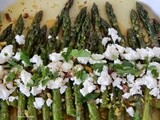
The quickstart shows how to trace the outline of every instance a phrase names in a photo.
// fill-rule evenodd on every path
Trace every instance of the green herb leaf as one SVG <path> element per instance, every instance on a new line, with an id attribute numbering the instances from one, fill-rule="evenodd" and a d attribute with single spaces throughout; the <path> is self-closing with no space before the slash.
<path id="1" fill-rule="evenodd" d="M 65 61 L 68 61 L 71 53 L 72 51 L 72 47 L 68 47 L 67 52 L 63 52 L 62 54 L 62 58 L 63 57 Z"/>
<path id="2" fill-rule="evenodd" d="M 104 64 L 102 63 L 97 63 L 92 66 L 92 67 L 95 71 L 98 70 L 98 72 L 101 72 L 103 69 Z"/>
<path id="3" fill-rule="evenodd" d="M 87 77 L 88 76 L 86 71 L 85 70 L 80 70 L 82 71 L 78 71 L 76 74 L 76 76 L 78 79 L 85 80 Z"/>
<path id="4" fill-rule="evenodd" d="M 84 102 L 90 101 L 90 100 L 98 98 L 100 96 L 100 92 L 92 92 L 94 93 L 89 93 L 89 94 L 85 96 Z"/>
<path id="5" fill-rule="evenodd" d="M 16 74 L 14 72 L 10 72 L 7 77 L 6 80 L 8 82 L 12 81 L 16 78 Z"/>
<path id="6" fill-rule="evenodd" d="M 30 64 L 30 59 L 28 54 L 24 51 L 21 51 L 21 53 L 20 57 L 22 61 L 23 61 L 30 66 L 32 66 L 31 62 Z"/>
<path id="7" fill-rule="evenodd" d="M 148 70 L 150 70 L 154 78 L 158 78 L 159 76 L 158 70 L 157 70 L 156 66 L 150 66 L 149 65 Z"/>
<path id="8" fill-rule="evenodd" d="M 72 51 L 71 56 L 76 58 L 79 57 L 90 57 L 91 53 L 89 51 L 83 50 L 78 51 L 77 49 L 73 50 Z"/>

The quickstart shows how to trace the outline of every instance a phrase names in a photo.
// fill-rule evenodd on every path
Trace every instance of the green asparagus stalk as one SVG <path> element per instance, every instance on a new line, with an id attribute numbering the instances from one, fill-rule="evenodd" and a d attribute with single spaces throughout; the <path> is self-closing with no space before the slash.
<path id="1" fill-rule="evenodd" d="M 96 104 L 94 100 L 90 100 L 90 102 L 89 100 L 87 104 L 88 106 L 89 112 L 90 114 L 89 115 L 91 120 L 100 120 L 100 117 L 99 112 L 96 106 Z"/>
<path id="2" fill-rule="evenodd" d="M 19 92 L 18 101 L 18 120 L 25 120 L 25 115 L 26 103 L 26 99 L 25 95 Z"/>
<path id="3" fill-rule="evenodd" d="M 108 36 L 108 28 L 110 28 L 110 26 L 108 22 L 102 18 L 101 19 L 101 25 L 103 30 L 104 36 Z"/>
<path id="4" fill-rule="evenodd" d="M 28 107 L 27 105 L 28 111 L 28 119 L 31 120 L 38 120 L 36 110 L 33 103 L 35 100 L 33 95 L 30 95 L 28 99 Z"/>
<path id="5" fill-rule="evenodd" d="M 135 10 L 132 10 L 130 14 L 130 18 L 133 31 L 134 29 L 134 33 L 135 33 L 138 40 L 136 41 L 138 42 L 140 46 L 139 47 L 141 46 L 143 48 L 147 47 L 146 46 L 143 35 L 141 26 L 140 25 L 140 20 L 138 15 Z"/>
<path id="6" fill-rule="evenodd" d="M 142 104 L 141 97 L 137 95 L 135 97 L 135 113 L 133 119 L 134 120 L 141 120 L 142 118 Z M 141 46 L 138 46 L 142 44 L 137 44 L 138 42 L 137 43 L 137 38 L 135 36 L 136 32 L 135 34 L 134 31 L 132 29 L 128 29 L 127 31 L 127 35 L 129 46 L 135 49 L 140 47 L 141 49 Z M 139 42 L 141 42 L 140 40 Z"/>
<path id="7" fill-rule="evenodd" d="M 71 23 L 69 15 L 69 10 L 72 5 L 72 4 L 70 5 L 68 10 L 64 10 L 62 16 L 63 17 L 62 20 L 62 27 L 63 35 L 62 40 L 64 41 L 61 41 L 60 49 L 58 49 L 58 52 L 65 47 L 69 46 L 68 45 L 68 43 L 70 39 L 70 35 Z M 63 120 L 64 118 L 63 119 L 62 106 L 62 100 L 61 95 L 59 89 L 55 89 L 54 91 L 53 89 L 53 105 L 52 103 L 53 119 L 56 120 Z M 73 104 L 71 100 L 67 99 L 65 100 L 68 102 L 65 102 L 69 104 L 66 104 L 66 110 L 68 111 L 66 111 L 68 115 L 73 115 L 74 113 L 72 104 Z M 70 89 L 69 89 L 65 92 L 68 92 L 67 94 L 65 93 L 65 95 L 70 94 Z M 69 2 L 73 2 L 72 3 L 74 2 L 70 0 Z M 57 46 L 57 43 L 55 42 L 59 42 L 58 41 L 54 42 L 56 43 Z M 65 97 L 68 98 L 68 96 Z"/>
<path id="8" fill-rule="evenodd" d="M 127 34 L 128 43 L 129 47 L 132 47 L 133 49 L 140 48 L 140 44 L 136 37 L 136 36 L 132 29 L 128 29 Z"/>
<path id="9" fill-rule="evenodd" d="M 160 23 L 155 19 L 153 19 L 154 29 L 155 27 L 156 34 L 159 34 L 160 32 Z"/>
<path id="10" fill-rule="evenodd" d="M 105 8 L 106 6 L 106 12 L 108 16 L 110 24 L 111 24 L 111 26 L 117 30 L 119 35 L 121 38 L 121 43 L 119 43 L 123 46 L 126 46 L 126 42 L 124 36 L 121 32 L 120 27 L 119 29 L 117 18 L 115 14 L 111 4 L 107 2 L 106 3 Z"/>
<path id="11" fill-rule="evenodd" d="M 9 120 L 9 109 L 7 103 L 7 101 L 3 100 L 1 100 L 0 103 L 0 114 L 1 118 L 0 119 L 3 120 Z"/>
<path id="12" fill-rule="evenodd" d="M 101 29 L 101 17 L 100 17 L 97 5 L 94 3 L 91 10 L 92 16 L 92 21 L 96 34 L 97 38 L 98 52 L 99 53 L 103 53 L 104 52 L 104 48 L 101 42 L 102 38 L 102 35 L 100 27 Z"/>
<path id="13" fill-rule="evenodd" d="M 153 47 L 154 46 L 158 46 L 159 45 L 158 41 L 158 37 L 157 37 L 155 29 L 153 23 L 149 17 L 148 13 L 141 4 L 137 2 L 136 5 L 137 11 L 139 15 L 141 20 L 142 20 L 144 27 L 146 28 L 151 39 L 150 43 L 151 41 L 151 46 Z"/>
<path id="14" fill-rule="evenodd" d="M 76 46 L 76 42 L 77 43 L 79 42 L 77 41 L 79 32 L 83 30 L 80 29 L 82 29 L 82 25 L 84 20 L 86 16 L 87 11 L 87 7 L 83 7 L 85 8 L 82 8 L 78 15 L 77 15 L 74 26 L 75 27 L 71 28 L 71 39 L 70 46 L 74 48 Z"/>
<path id="15" fill-rule="evenodd" d="M 5 40 L 7 36 L 11 33 L 12 29 L 12 24 L 10 24 L 10 25 L 6 27 L 3 31 L 0 36 L 0 42 Z"/>

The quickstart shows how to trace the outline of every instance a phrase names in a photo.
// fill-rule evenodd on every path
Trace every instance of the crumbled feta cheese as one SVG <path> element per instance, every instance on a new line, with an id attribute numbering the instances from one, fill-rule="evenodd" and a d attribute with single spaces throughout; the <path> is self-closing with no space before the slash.
<path id="1" fill-rule="evenodd" d="M 92 54 L 91 57 L 95 60 L 100 60 L 104 59 L 105 56 L 102 54 Z"/>
<path id="2" fill-rule="evenodd" d="M 123 94 L 122 97 L 126 99 L 128 99 L 131 95 L 131 94 L 127 92 Z"/>
<path id="3" fill-rule="evenodd" d="M 6 62 L 14 55 L 13 50 L 13 45 L 9 45 L 5 47 L 1 50 L 0 57 L 0 64 L 2 64 Z"/>
<path id="4" fill-rule="evenodd" d="M 31 63 L 35 63 L 36 67 L 38 67 L 42 65 L 43 63 L 43 62 L 40 56 L 36 55 L 34 55 L 30 60 Z"/>
<path id="5" fill-rule="evenodd" d="M 43 90 L 38 87 L 35 86 L 31 88 L 31 93 L 34 97 L 35 96 L 40 93 L 43 92 L 41 91 Z"/>
<path id="6" fill-rule="evenodd" d="M 124 53 L 125 52 L 125 48 L 117 44 L 115 44 L 115 45 L 117 49 L 120 54 L 120 55 Z"/>
<path id="7" fill-rule="evenodd" d="M 41 109 L 44 104 L 45 101 L 44 100 L 42 97 L 35 97 L 35 101 L 33 103 L 35 108 L 37 109 Z"/>
<path id="8" fill-rule="evenodd" d="M 52 62 L 56 62 L 62 60 L 63 60 L 63 58 L 60 53 L 51 53 L 53 54 L 49 54 L 49 58 Z"/>
<path id="9" fill-rule="evenodd" d="M 50 89 L 56 89 L 60 88 L 65 85 L 66 82 L 69 82 L 66 80 L 64 80 L 60 77 L 56 78 L 55 80 L 51 80 L 47 83 L 47 87 Z M 62 90 L 64 89 L 63 87 Z"/>
<path id="10" fill-rule="evenodd" d="M 117 87 L 122 90 L 122 86 L 121 85 L 122 79 L 118 77 L 115 79 L 114 80 L 112 84 L 113 84 L 113 87 Z"/>
<path id="11" fill-rule="evenodd" d="M 4 84 L 0 84 L 0 99 L 4 100 L 8 99 L 9 95 L 13 93 L 16 88 L 15 87 L 9 90 L 8 90 Z"/>
<path id="12" fill-rule="evenodd" d="M 26 44 L 25 43 L 25 36 L 23 35 L 16 35 L 15 38 L 16 42 L 20 45 Z"/>
<path id="13" fill-rule="evenodd" d="M 67 87 L 65 84 L 64 86 L 60 87 L 60 93 L 62 94 L 66 91 Z"/>
<path id="14" fill-rule="evenodd" d="M 78 78 L 74 76 L 72 77 L 71 78 L 72 82 L 73 80 L 73 85 L 80 85 L 82 82 L 82 80 L 78 79 Z"/>
<path id="15" fill-rule="evenodd" d="M 9 102 L 13 102 L 14 100 L 18 100 L 18 96 L 14 97 L 16 96 L 9 96 L 8 99 Z"/>
<path id="16" fill-rule="evenodd" d="M 155 96 L 156 98 L 159 94 L 160 96 L 160 89 L 158 88 L 153 88 L 149 93 L 149 94 Z"/>
<path id="17" fill-rule="evenodd" d="M 124 52 L 123 56 L 125 59 L 126 60 L 136 60 L 140 58 L 139 54 L 134 50 L 128 47 L 128 48 L 125 49 L 125 54 Z"/>
<path id="18" fill-rule="evenodd" d="M 108 45 L 105 52 L 103 53 L 106 59 L 113 60 L 114 60 L 118 59 L 119 55 L 119 52 L 117 50 L 115 45 L 111 44 L 109 45 Z"/>
<path id="19" fill-rule="evenodd" d="M 22 93 L 28 97 L 30 96 L 30 88 L 25 85 L 24 85 L 20 83 L 18 86 L 21 93 Z"/>
<path id="20" fill-rule="evenodd" d="M 62 63 L 62 71 L 67 72 L 70 70 L 71 70 L 71 69 L 73 66 L 73 61 L 69 63 L 65 62 Z"/>
<path id="21" fill-rule="evenodd" d="M 139 59 L 144 60 L 147 56 L 148 58 L 147 49 L 141 48 L 142 49 L 137 48 L 136 50 L 139 55 Z"/>
<path id="22" fill-rule="evenodd" d="M 84 96 L 85 96 L 90 93 L 94 91 L 96 88 L 96 87 L 93 83 L 93 78 L 89 77 L 84 81 L 83 86 L 84 86 L 81 90 L 80 88 L 80 93 Z"/>
<path id="23" fill-rule="evenodd" d="M 22 70 L 20 74 L 20 77 L 24 84 L 24 85 L 28 85 L 26 84 L 32 82 L 32 78 L 31 80 L 32 76 L 31 73 L 28 72 L 24 70 Z"/>
<path id="24" fill-rule="evenodd" d="M 153 50 L 155 57 L 160 58 L 160 53 L 159 50 L 160 52 L 160 47 L 154 47 Z"/>
<path id="25" fill-rule="evenodd" d="M 106 90 L 106 86 L 105 85 L 101 85 L 100 90 L 102 92 L 104 92 Z"/>
<path id="26" fill-rule="evenodd" d="M 50 107 L 53 101 L 51 100 L 53 99 L 48 98 L 46 101 L 47 106 Z"/>
<path id="27" fill-rule="evenodd" d="M 111 41 L 111 38 L 107 37 L 104 37 L 102 40 L 102 45 L 105 47 L 108 42 Z"/>
<path id="28" fill-rule="evenodd" d="M 51 39 L 53 37 L 50 35 L 49 34 L 48 39 Z"/>
<path id="29" fill-rule="evenodd" d="M 13 59 L 17 60 L 15 61 L 20 61 L 21 57 L 20 56 L 20 52 L 17 52 L 13 57 Z"/>
<path id="30" fill-rule="evenodd" d="M 88 57 L 78 57 L 77 59 L 79 63 L 83 64 L 87 64 L 88 63 L 90 58 Z"/>
<path id="31" fill-rule="evenodd" d="M 118 32 L 113 28 L 108 28 L 108 35 L 110 35 L 112 37 L 113 43 L 116 43 L 116 41 L 120 42 L 121 38 L 117 35 Z"/>
<path id="32" fill-rule="evenodd" d="M 134 117 L 134 111 L 133 107 L 128 107 L 126 110 L 127 113 L 132 117 Z"/>
<path id="33" fill-rule="evenodd" d="M 53 74 L 61 68 L 62 64 L 62 62 L 58 61 L 56 62 L 52 62 L 47 65 L 47 66 Z"/>
<path id="34" fill-rule="evenodd" d="M 102 103 L 102 99 L 97 98 L 95 101 L 96 101 L 96 104 L 98 104 Z"/>
<path id="35" fill-rule="evenodd" d="M 151 89 L 157 87 L 157 83 L 158 83 L 156 79 L 154 78 L 153 77 L 151 74 L 148 74 L 146 75 L 142 78 L 144 83 L 145 86 L 146 84 L 147 88 Z"/>
<path id="36" fill-rule="evenodd" d="M 103 71 L 102 71 L 100 76 L 97 81 L 98 84 L 101 85 L 107 86 L 111 84 L 112 81 L 110 75 L 108 73 L 108 69 L 105 65 L 103 68 Z"/>
<path id="37" fill-rule="evenodd" d="M 122 64 L 122 63 L 119 59 L 115 59 L 117 60 L 114 60 L 114 64 Z"/>

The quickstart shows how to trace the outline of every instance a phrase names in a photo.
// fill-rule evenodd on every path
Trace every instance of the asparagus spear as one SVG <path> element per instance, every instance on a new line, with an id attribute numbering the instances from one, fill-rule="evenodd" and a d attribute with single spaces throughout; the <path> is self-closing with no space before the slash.
<path id="1" fill-rule="evenodd" d="M 125 38 L 124 37 L 121 32 L 119 27 L 118 24 L 117 18 L 114 12 L 111 4 L 107 2 L 106 3 L 105 8 L 106 6 L 106 12 L 108 16 L 110 24 L 111 24 L 111 26 L 117 30 L 119 35 L 121 38 L 121 44 L 122 46 L 126 46 Z"/>
<path id="2" fill-rule="evenodd" d="M 96 106 L 96 104 L 94 100 L 90 100 L 90 102 L 89 100 L 87 104 L 88 106 L 89 112 L 90 114 L 89 115 L 91 120 L 100 120 L 100 117 L 99 112 Z"/>
<path id="3" fill-rule="evenodd" d="M 108 36 L 108 28 L 110 28 L 110 26 L 108 22 L 102 18 L 101 19 L 101 25 L 103 30 L 104 36 Z"/>
<path id="4" fill-rule="evenodd" d="M 35 100 L 33 95 L 30 95 L 28 99 L 28 106 L 27 104 L 28 112 L 28 119 L 31 120 L 38 120 L 36 110 L 33 103 L 34 101 Z"/>
<path id="5" fill-rule="evenodd" d="M 96 34 L 97 38 L 98 52 L 99 53 L 103 53 L 104 52 L 104 48 L 102 44 L 101 45 L 102 35 L 100 27 L 101 29 L 101 20 L 98 9 L 97 5 L 94 3 L 91 10 L 92 16 L 92 21 Z"/>
<path id="6" fill-rule="evenodd" d="M 65 6 L 61 12 L 61 13 L 58 17 L 57 15 L 57 20 L 53 27 L 51 27 L 49 31 L 49 35 L 50 35 L 53 37 L 49 40 L 51 41 L 53 41 L 48 44 L 48 48 L 49 52 L 51 52 L 55 49 L 57 52 L 59 48 L 57 47 L 59 47 L 56 41 L 56 37 L 58 34 L 60 30 L 63 20 L 63 16 L 64 12 L 65 12 L 69 11 L 73 4 L 73 1 L 75 0 L 68 0 L 68 1 L 65 5 Z"/>
<path id="7" fill-rule="evenodd" d="M 4 41 L 9 34 L 11 33 L 12 29 L 12 24 L 10 24 L 10 25 L 6 27 L 3 31 L 0 36 L 0 41 Z"/>
<path id="8" fill-rule="evenodd" d="M 127 32 L 128 45 L 134 49 L 139 48 L 140 48 L 140 44 L 135 35 L 135 34 L 132 29 L 128 29 Z"/>
<path id="9" fill-rule="evenodd" d="M 153 19 L 154 29 L 155 27 L 156 34 L 160 33 L 160 23 L 155 19 Z"/>
<path id="10" fill-rule="evenodd" d="M 150 43 L 151 41 L 151 46 L 153 47 L 154 46 L 158 46 L 159 42 L 158 44 L 158 36 L 157 38 L 156 33 L 153 23 L 149 17 L 148 13 L 141 4 L 137 2 L 136 5 L 137 11 L 139 15 L 141 20 L 142 20 L 143 23 L 145 28 L 146 28 L 151 39 Z"/>
<path id="11" fill-rule="evenodd" d="M 0 100 L 0 114 L 1 118 L 0 119 L 3 120 L 9 120 L 9 109 L 7 103 L 8 102 L 4 100 Z"/>
<path id="12" fill-rule="evenodd" d="M 39 31 L 40 27 L 39 29 L 40 24 L 41 23 L 39 23 L 42 18 L 41 19 L 42 15 L 42 11 L 41 11 L 37 13 L 34 18 L 32 24 L 31 28 L 28 32 L 26 39 L 26 41 L 24 45 L 22 51 L 23 49 L 26 53 L 27 50 L 27 55 L 28 53 L 30 57 L 30 53 L 31 47 L 37 38 Z M 25 119 L 25 115 L 24 110 L 25 112 L 25 107 L 26 107 L 24 103 L 26 103 L 26 99 L 25 95 L 24 95 L 21 93 L 19 93 L 18 108 L 18 120 L 23 120 Z M 35 111 L 35 108 L 33 107 L 33 103 L 30 103 L 33 101 L 33 97 L 32 96 L 28 98 L 28 103 L 29 101 L 28 108 L 32 108 L 33 111 Z M 29 118 L 30 119 L 32 119 L 32 117 L 36 119 L 37 118 L 36 114 L 29 113 L 32 115 L 34 115 Z"/>
<path id="13" fill-rule="evenodd" d="M 141 120 L 142 118 L 142 111 L 141 107 L 142 109 L 142 104 L 141 97 L 137 95 L 135 97 L 135 113 L 133 119 L 134 120 Z M 138 46 L 141 44 L 137 44 L 137 39 L 136 39 L 134 31 L 132 29 L 128 29 L 127 31 L 127 35 L 129 46 L 135 49 L 140 47 L 141 49 L 141 46 Z"/>
<path id="14" fill-rule="evenodd" d="M 74 26 L 75 27 L 71 28 L 71 40 L 73 41 L 70 42 L 70 46 L 75 47 L 76 45 L 77 42 L 78 44 L 77 38 L 78 40 L 78 35 L 82 28 L 82 25 L 85 18 L 86 17 L 87 7 L 83 7 L 85 8 L 82 8 L 78 15 L 77 15 Z"/>
<path id="15" fill-rule="evenodd" d="M 62 108 L 62 104 L 61 95 L 59 89 L 55 89 L 54 91 L 53 89 L 53 102 L 52 107 L 53 115 L 53 119 L 57 120 L 61 120 L 63 119 Z M 70 30 L 70 21 L 69 14 L 69 10 L 72 5 L 73 1 L 70 0 L 68 1 L 70 5 L 69 6 L 68 10 L 63 9 L 65 10 L 61 12 L 64 12 L 60 15 L 62 15 L 62 22 L 63 36 L 63 40 L 66 40 L 62 42 L 64 42 L 64 44 L 62 44 L 61 49 L 64 47 L 66 47 L 68 43 L 67 43 L 69 39 L 68 36 L 70 33 L 68 30 Z M 56 44 L 54 45 L 57 45 L 57 41 L 52 41 Z M 71 111 L 69 112 L 71 112 L 73 111 L 69 108 Z M 71 5 L 70 3 L 71 1 Z M 51 36 L 53 37 L 55 36 Z M 56 38 L 52 38 L 54 39 Z M 59 49 L 58 50 L 59 52 Z"/>
<path id="16" fill-rule="evenodd" d="M 143 48 L 147 47 L 146 46 L 143 35 L 141 28 L 142 29 L 140 25 L 140 22 L 139 17 L 135 10 L 132 10 L 130 14 L 130 17 L 132 28 L 133 29 L 135 33 L 137 38 L 138 38 L 137 42 L 138 42 L 140 46 L 139 47 L 141 46 Z"/>

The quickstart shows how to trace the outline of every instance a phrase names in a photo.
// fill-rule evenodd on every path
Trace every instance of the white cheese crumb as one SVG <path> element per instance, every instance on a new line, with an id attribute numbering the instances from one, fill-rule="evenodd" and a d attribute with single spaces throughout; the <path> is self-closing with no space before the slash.
<path id="1" fill-rule="evenodd" d="M 53 101 L 52 99 L 48 98 L 46 101 L 47 106 L 50 107 Z"/>
<path id="2" fill-rule="evenodd" d="M 13 45 L 9 45 L 5 47 L 1 50 L 0 57 L 0 64 L 4 64 L 6 62 L 14 55 L 13 50 Z"/>
<path id="3" fill-rule="evenodd" d="M 1 87 L 0 92 L 0 99 L 4 100 L 8 99 L 9 95 L 13 93 L 16 88 L 15 87 L 9 90 L 8 90 L 4 84 L 0 84 L 0 89 Z"/>
<path id="4" fill-rule="evenodd" d="M 20 83 L 18 86 L 21 92 L 22 93 L 26 96 L 29 97 L 30 95 L 30 88 L 25 85 L 24 85 Z"/>
<path id="5" fill-rule="evenodd" d="M 122 90 L 122 86 L 121 85 L 122 79 L 118 77 L 115 79 L 114 80 L 112 84 L 113 84 L 113 87 L 117 87 L 121 90 Z"/>
<path id="6" fill-rule="evenodd" d="M 128 99 L 131 95 L 131 94 L 127 92 L 123 94 L 122 97 L 126 99 Z"/>
<path id="7" fill-rule="evenodd" d="M 95 101 L 96 101 L 96 104 L 98 104 L 102 103 L 102 99 L 97 98 Z"/>
<path id="8" fill-rule="evenodd" d="M 25 44 L 25 36 L 23 35 L 17 35 L 15 36 L 16 42 L 20 45 L 21 45 Z"/>
<path id="9" fill-rule="evenodd" d="M 31 93 L 34 97 L 35 96 L 40 93 L 43 92 L 41 91 L 43 90 L 38 87 L 35 86 L 31 88 Z"/>
<path id="10" fill-rule="evenodd" d="M 67 87 L 65 84 L 64 86 L 60 87 L 60 93 L 62 94 L 66 91 Z"/>
<path id="11" fill-rule="evenodd" d="M 14 100 L 18 100 L 18 96 L 9 96 L 8 99 L 9 102 L 13 102 Z"/>
<path id="12" fill-rule="evenodd" d="M 33 102 L 35 108 L 37 109 L 41 109 L 44 104 L 45 101 L 44 100 L 42 97 L 35 97 L 35 102 Z"/>
<path id="13" fill-rule="evenodd" d="M 31 73 L 28 72 L 24 70 L 22 70 L 20 74 L 20 77 L 24 84 L 24 85 L 28 85 L 26 84 L 32 82 L 32 78 L 31 80 L 32 76 Z"/>
<path id="14" fill-rule="evenodd" d="M 62 67 L 61 67 L 63 72 L 69 72 L 73 66 L 73 61 L 69 63 L 65 62 L 62 63 Z"/>
<path id="15" fill-rule="evenodd" d="M 90 58 L 88 57 L 78 57 L 77 59 L 79 63 L 83 64 L 87 64 L 88 63 Z"/>
<path id="16" fill-rule="evenodd" d="M 13 59 L 17 60 L 15 61 L 20 61 L 21 57 L 20 59 L 20 52 L 16 52 L 16 53 L 13 57 Z"/>
<path id="17" fill-rule="evenodd" d="M 53 54 L 49 54 L 49 58 L 52 62 L 56 62 L 62 60 L 63 60 L 63 58 L 60 53 L 51 53 Z"/>
<path id="18" fill-rule="evenodd" d="M 113 43 L 116 43 L 116 41 L 120 42 L 121 38 L 117 35 L 118 32 L 113 28 L 108 28 L 108 35 L 110 35 L 112 37 Z"/>
<path id="19" fill-rule="evenodd" d="M 111 38 L 107 37 L 104 37 L 102 40 L 102 45 L 105 47 L 108 42 L 111 41 Z"/>
<path id="20" fill-rule="evenodd" d="M 117 50 L 115 45 L 111 44 L 109 45 L 108 45 L 105 52 L 103 53 L 106 59 L 113 60 L 114 60 L 118 59 L 119 55 L 119 52 Z"/>
<path id="21" fill-rule="evenodd" d="M 100 60 L 104 59 L 105 56 L 102 54 L 92 54 L 91 57 L 95 60 Z"/>
<path id="22" fill-rule="evenodd" d="M 96 87 L 93 83 L 93 78 L 89 77 L 84 81 L 83 86 L 84 86 L 81 90 L 80 88 L 80 93 L 84 96 L 85 96 L 90 93 L 94 91 L 96 88 Z"/>
<path id="23" fill-rule="evenodd" d="M 102 71 L 100 76 L 97 81 L 98 84 L 101 85 L 107 86 L 111 84 L 112 81 L 110 75 L 108 74 L 108 70 L 107 66 L 104 66 L 103 69 L 103 71 Z"/>
<path id="24" fill-rule="evenodd" d="M 53 37 L 50 35 L 49 34 L 48 39 L 51 39 Z"/>
<path id="25" fill-rule="evenodd" d="M 52 62 L 47 65 L 47 66 L 53 74 L 61 68 L 62 64 L 62 62 L 58 61 L 56 62 Z"/>
<path id="26" fill-rule="evenodd" d="M 125 54 L 124 52 L 123 56 L 125 59 L 126 60 L 136 60 L 140 58 L 139 54 L 134 50 L 131 48 L 127 47 L 125 50 Z"/>
<path id="27" fill-rule="evenodd" d="M 128 113 L 131 117 L 134 117 L 134 111 L 133 107 L 129 107 L 126 109 L 126 113 L 127 111 Z"/>
<path id="28" fill-rule="evenodd" d="M 44 64 L 43 63 L 43 62 L 40 56 L 36 55 L 34 55 L 30 60 L 31 63 L 35 63 L 34 67 L 36 68 Z"/>

